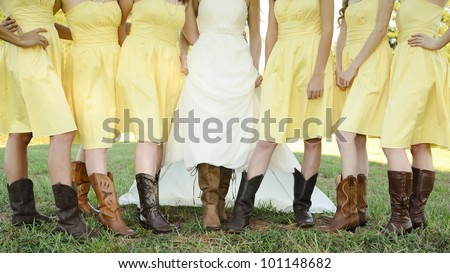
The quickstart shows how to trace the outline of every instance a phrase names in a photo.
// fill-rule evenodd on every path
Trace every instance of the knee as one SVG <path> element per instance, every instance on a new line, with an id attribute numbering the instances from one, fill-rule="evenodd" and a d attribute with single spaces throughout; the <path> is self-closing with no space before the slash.
<path id="1" fill-rule="evenodd" d="M 258 141 L 257 145 L 257 149 L 260 151 L 265 152 L 269 152 L 273 151 L 276 147 L 277 144 L 275 143 L 270 142 L 266 141 Z"/>
<path id="2" fill-rule="evenodd" d="M 354 145 L 355 143 L 356 134 L 348 132 L 343 131 L 339 131 L 339 137 L 336 137 L 337 142 L 339 147 L 341 147 L 345 145 L 352 144 Z"/>
<path id="3" fill-rule="evenodd" d="M 419 144 L 417 145 L 413 145 L 411 148 L 411 153 L 413 157 L 416 157 L 425 154 L 429 154 L 431 152 L 430 147 L 428 144 Z"/>
<path id="4" fill-rule="evenodd" d="M 396 149 L 384 148 L 383 147 L 383 151 L 387 159 L 390 160 L 394 158 L 396 153 Z"/>
<path id="5" fill-rule="evenodd" d="M 9 137 L 11 139 L 15 142 L 17 142 L 25 146 L 27 146 L 31 141 L 33 137 L 32 133 L 19 133 L 17 134 L 10 134 Z"/>
<path id="6" fill-rule="evenodd" d="M 75 137 L 75 132 L 73 131 L 74 132 L 69 132 L 58 135 L 53 136 L 51 137 L 51 141 L 55 141 L 66 144 L 72 144 L 73 141 Z"/>
<path id="7" fill-rule="evenodd" d="M 313 150 L 317 149 L 321 147 L 321 139 L 317 138 L 313 139 L 309 139 L 304 141 L 305 150 Z"/>

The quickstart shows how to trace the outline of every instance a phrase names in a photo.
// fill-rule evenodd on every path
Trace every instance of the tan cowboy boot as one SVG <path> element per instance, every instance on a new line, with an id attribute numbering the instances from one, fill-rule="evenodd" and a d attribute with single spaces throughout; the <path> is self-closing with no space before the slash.
<path id="1" fill-rule="evenodd" d="M 100 208 L 99 219 L 104 225 L 115 233 L 117 233 L 123 236 L 131 237 L 136 236 L 135 231 L 128 227 L 124 221 L 120 212 L 119 207 L 118 199 L 114 187 L 113 179 L 111 173 L 106 174 L 93 173 L 89 178 L 98 200 Z"/>

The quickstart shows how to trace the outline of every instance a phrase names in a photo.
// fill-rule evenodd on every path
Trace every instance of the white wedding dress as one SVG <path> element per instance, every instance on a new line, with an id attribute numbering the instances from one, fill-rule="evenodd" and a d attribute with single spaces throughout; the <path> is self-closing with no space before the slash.
<path id="1" fill-rule="evenodd" d="M 200 37 L 192 48 L 188 57 L 189 74 L 185 80 L 177 109 L 179 118 L 187 118 L 190 112 L 197 119 L 194 124 L 189 125 L 184 123 L 173 126 L 165 154 L 164 166 L 160 175 L 160 204 L 165 205 L 201 205 L 200 192 L 194 167 L 201 163 L 207 163 L 236 170 L 237 175 L 231 184 L 227 199 L 229 207 L 237 195 L 241 172 L 246 169 L 258 138 L 254 118 L 258 116 L 258 92 L 253 88 L 258 73 L 253 63 L 248 44 L 243 35 L 247 21 L 248 11 L 245 0 L 229 0 L 225 1 L 201 0 L 198 13 L 198 21 Z M 273 155 L 269 169 L 256 196 L 255 206 L 270 205 L 282 211 L 292 211 L 293 191 L 293 170 L 302 168 L 287 145 L 278 145 Z M 311 212 L 318 213 L 326 211 L 335 212 L 335 207 L 328 197 L 316 187 L 313 193 Z M 140 203 L 136 186 L 134 182 L 129 192 L 119 198 L 121 205 Z M 206 123 L 208 128 L 217 129 L 211 134 L 205 130 Z"/>

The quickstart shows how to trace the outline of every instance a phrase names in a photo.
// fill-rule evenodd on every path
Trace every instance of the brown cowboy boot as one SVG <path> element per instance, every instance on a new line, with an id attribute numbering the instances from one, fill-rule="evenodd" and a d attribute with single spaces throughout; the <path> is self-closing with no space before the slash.
<path id="1" fill-rule="evenodd" d="M 413 177 L 413 187 L 412 194 L 410 198 L 409 208 L 409 212 L 412 223 L 414 229 L 422 227 L 426 227 L 427 223 L 425 212 L 425 207 L 430 194 L 432 192 L 435 180 L 435 171 L 417 169 L 417 168 L 412 167 Z"/>
<path id="2" fill-rule="evenodd" d="M 233 211 L 233 216 L 230 224 L 228 230 L 229 233 L 240 233 L 243 229 L 249 225 L 250 221 L 251 212 L 254 207 L 255 197 L 256 193 L 261 185 L 264 175 L 259 175 L 247 180 L 247 173 L 243 172 L 238 194 L 235 201 L 235 205 Z"/>
<path id="3" fill-rule="evenodd" d="M 218 212 L 219 191 L 220 177 L 220 167 L 215 166 L 208 164 L 204 163 L 197 166 L 198 170 L 198 178 L 199 186 L 202 191 L 201 199 L 203 204 L 203 219 L 204 225 L 207 230 L 218 230 L 221 228 L 221 224 Z"/>
<path id="4" fill-rule="evenodd" d="M 357 177 L 357 206 L 359 221 L 359 226 L 365 226 L 367 222 L 368 217 L 367 208 L 368 210 L 367 191 L 367 177 L 363 174 L 359 174 Z"/>
<path id="5" fill-rule="evenodd" d="M 367 214 L 368 203 L 367 198 L 367 177 L 363 174 L 359 174 L 357 177 L 358 190 L 357 193 L 357 206 L 359 222 L 359 226 L 365 226 L 367 222 L 368 217 Z M 332 217 L 328 216 L 320 216 L 322 217 L 318 218 L 326 223 L 330 223 L 328 222 L 331 221 Z"/>
<path id="6" fill-rule="evenodd" d="M 391 209 L 391 214 L 390 219 L 385 228 L 390 232 L 394 232 L 399 235 L 410 232 L 412 229 L 412 224 L 409 213 L 409 206 L 410 198 L 412 190 L 412 173 L 408 172 L 388 171 L 389 189 Z"/>
<path id="7" fill-rule="evenodd" d="M 90 188 L 90 183 L 89 178 L 87 172 L 85 163 L 78 161 L 72 163 L 72 176 L 73 174 L 72 182 L 76 185 L 78 201 L 78 207 L 82 213 L 89 214 L 93 212 L 88 202 L 88 195 Z"/>
<path id="8" fill-rule="evenodd" d="M 98 236 L 97 231 L 88 230 L 84 222 L 80 219 L 77 201 L 77 194 L 75 190 L 71 187 L 66 185 L 60 184 L 56 184 L 51 187 L 54 194 L 57 218 L 57 223 L 56 230 L 67 233 L 78 239 L 89 238 L 94 238 Z"/>
<path id="9" fill-rule="evenodd" d="M 356 178 L 351 175 L 343 180 L 341 176 L 336 177 L 337 191 L 337 208 L 336 212 L 334 216 L 327 225 L 318 227 L 318 229 L 323 232 L 336 232 L 339 230 L 348 230 L 353 231 L 359 224 L 357 205 L 357 185 Z"/>
<path id="10" fill-rule="evenodd" d="M 314 175 L 306 181 L 302 173 L 295 169 L 294 176 L 294 195 L 293 208 L 294 214 L 296 221 L 298 227 L 303 228 L 309 228 L 314 226 L 314 221 L 311 212 L 309 210 L 312 204 L 311 201 L 311 197 L 318 177 L 318 173 Z"/>
<path id="11" fill-rule="evenodd" d="M 146 174 L 141 173 L 136 175 L 136 179 L 140 202 L 140 223 L 142 227 L 146 229 L 150 229 L 156 234 L 165 233 L 169 233 L 175 230 L 175 226 L 170 224 L 161 214 L 159 211 L 159 189 L 158 182 L 152 175 Z"/>
<path id="12" fill-rule="evenodd" d="M 89 178 L 98 200 L 99 206 L 99 219 L 104 225 L 115 233 L 119 234 L 123 236 L 131 237 L 136 236 L 136 232 L 127 226 L 123 219 L 120 211 L 119 206 L 117 195 L 114 188 L 113 178 L 111 173 L 106 174 L 93 173 Z"/>
<path id="13" fill-rule="evenodd" d="M 12 183 L 11 185 L 7 185 L 7 189 L 9 197 L 9 200 L 12 211 L 12 225 L 16 226 L 23 225 L 31 225 L 34 223 L 47 223 L 51 222 L 51 219 L 37 212 L 35 205 L 34 193 L 33 188 L 33 182 L 29 179 L 22 179 Z"/>
<path id="14" fill-rule="evenodd" d="M 219 193 L 218 208 L 218 212 L 221 223 L 226 223 L 228 219 L 225 208 L 226 202 L 225 200 L 228 192 L 231 178 L 233 171 L 232 169 L 224 168 L 226 167 L 221 167 L 220 172 L 220 177 L 219 190 L 218 188 Z"/>

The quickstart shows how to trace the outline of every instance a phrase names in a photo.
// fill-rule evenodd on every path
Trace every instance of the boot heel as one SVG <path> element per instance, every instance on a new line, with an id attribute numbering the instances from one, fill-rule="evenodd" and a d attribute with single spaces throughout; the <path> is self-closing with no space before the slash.
<path id="1" fill-rule="evenodd" d="M 347 228 L 346 231 L 348 231 L 352 233 L 355 233 L 356 229 L 356 227 L 350 227 L 352 228 Z"/>

